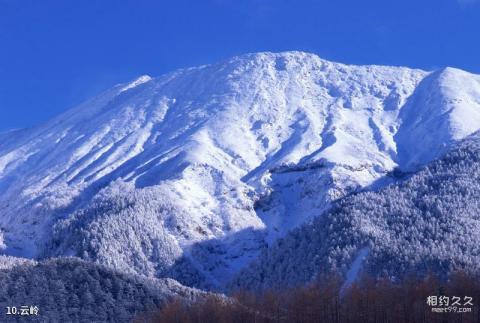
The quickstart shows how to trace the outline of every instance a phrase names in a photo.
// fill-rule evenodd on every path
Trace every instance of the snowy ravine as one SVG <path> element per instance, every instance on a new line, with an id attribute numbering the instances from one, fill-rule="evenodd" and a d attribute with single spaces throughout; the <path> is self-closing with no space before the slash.
<path id="1" fill-rule="evenodd" d="M 213 288 L 221 286 L 258 255 L 260 250 L 295 227 L 322 213 L 334 200 L 365 187 L 377 188 L 392 181 L 388 174 L 397 167 L 409 172 L 445 153 L 451 145 L 480 128 L 480 76 L 450 68 L 429 72 L 398 67 L 353 66 L 325 61 L 315 55 L 299 52 L 247 54 L 216 64 L 180 70 L 157 78 L 143 76 L 128 84 L 119 85 L 44 124 L 33 128 L 0 134 L 0 246 L 3 254 L 29 258 L 42 258 L 54 256 L 75 256 L 123 271 L 154 277 L 172 277 L 187 285 Z"/>

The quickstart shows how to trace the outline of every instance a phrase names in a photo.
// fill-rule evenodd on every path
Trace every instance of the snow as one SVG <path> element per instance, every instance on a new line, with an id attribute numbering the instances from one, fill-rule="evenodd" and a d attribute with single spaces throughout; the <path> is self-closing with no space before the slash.
<path id="1" fill-rule="evenodd" d="M 397 162 L 406 170 L 414 169 L 423 164 L 446 152 L 453 142 L 457 142 L 478 130 L 480 123 L 480 76 L 471 74 L 457 69 L 447 68 L 432 73 L 422 81 L 400 114 L 401 125 L 394 139 L 399 143 Z"/>
<path id="2" fill-rule="evenodd" d="M 362 264 L 369 253 L 369 251 L 368 247 L 361 248 L 351 265 L 348 271 L 347 270 L 346 279 L 344 283 L 343 283 L 340 289 L 340 295 L 344 295 L 345 291 L 355 282 L 362 267 Z"/>
<path id="3" fill-rule="evenodd" d="M 146 75 L 142 75 L 132 82 L 131 82 L 127 85 L 121 88 L 120 92 L 123 92 L 129 90 L 147 82 L 153 79 L 150 76 Z"/>
<path id="4" fill-rule="evenodd" d="M 192 261 L 219 278 L 220 283 L 251 259 L 267 244 L 327 209 L 331 202 L 353 191 L 378 183 L 395 167 L 409 169 L 418 167 L 441 155 L 456 142 L 480 128 L 480 77 L 460 70 L 451 69 L 429 72 L 401 67 L 355 66 L 329 62 L 307 52 L 248 54 L 210 65 L 179 70 L 156 78 L 143 76 L 127 84 L 119 85 L 35 128 L 0 135 L 0 225 L 4 233 L 5 253 L 33 257 L 46 256 L 53 225 L 88 206 L 101 189 L 116 181 L 129 182 L 138 192 L 152 188 L 162 193 L 179 209 L 173 211 L 171 225 L 158 221 Z M 212 240 L 226 245 L 227 253 L 202 260 L 187 252 L 191 247 Z M 242 245 L 235 237 L 246 239 L 248 245 Z"/>

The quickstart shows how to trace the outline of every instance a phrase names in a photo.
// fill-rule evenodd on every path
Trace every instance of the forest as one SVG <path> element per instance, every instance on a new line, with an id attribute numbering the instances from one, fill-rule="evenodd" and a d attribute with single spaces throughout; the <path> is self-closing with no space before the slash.
<path id="1" fill-rule="evenodd" d="M 388 279 L 373 279 L 369 276 L 364 276 L 347 290 L 342 290 L 341 278 L 337 277 L 321 280 L 299 287 L 264 291 L 258 294 L 242 290 L 235 293 L 231 300 L 213 295 L 190 302 L 186 302 L 180 299 L 174 299 L 160 310 L 144 314 L 136 318 L 135 322 L 182 323 L 296 323 L 309 323 L 313 322 L 330 323 L 385 323 L 389 322 L 422 323 L 433 323 L 480 322 L 480 311 L 477 303 L 480 298 L 480 282 L 463 272 L 454 272 L 446 282 L 433 275 L 422 278 L 411 276 L 402 283 L 394 283 Z M 474 305 L 463 305 L 469 300 Z"/>

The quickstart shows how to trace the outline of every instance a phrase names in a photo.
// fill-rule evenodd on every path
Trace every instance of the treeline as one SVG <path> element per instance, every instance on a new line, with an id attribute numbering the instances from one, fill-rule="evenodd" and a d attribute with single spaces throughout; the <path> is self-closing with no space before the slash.
<path id="1" fill-rule="evenodd" d="M 373 280 L 365 276 L 347 290 L 343 290 L 340 279 L 334 278 L 313 283 L 307 286 L 280 290 L 271 290 L 258 294 L 242 291 L 235 293 L 231 299 L 211 295 L 205 298 L 200 298 L 191 303 L 177 299 L 170 302 L 160 311 L 143 315 L 137 318 L 135 322 L 182 323 L 254 323 L 296 323 L 320 322 L 325 323 L 383 323 L 392 322 L 433 323 L 480 322 L 480 313 L 478 305 L 480 298 L 480 282 L 462 273 L 454 273 L 448 282 L 444 283 L 432 276 L 422 279 L 411 277 L 400 284 L 387 280 Z M 453 312 L 438 313 L 438 308 L 449 309 Z M 454 296 L 460 298 L 460 305 L 452 306 L 453 301 L 459 301 Z M 463 304 L 471 299 L 473 306 Z M 439 306 L 441 295 L 443 304 Z M 448 298 L 449 306 L 444 305 Z M 438 305 L 432 305 L 435 299 Z"/>

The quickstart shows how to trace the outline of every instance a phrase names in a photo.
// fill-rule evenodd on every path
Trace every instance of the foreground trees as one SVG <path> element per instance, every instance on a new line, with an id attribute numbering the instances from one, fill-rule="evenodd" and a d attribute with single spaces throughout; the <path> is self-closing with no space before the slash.
<path id="1" fill-rule="evenodd" d="M 160 311 L 138 317 L 137 322 L 186 323 L 209 322 L 213 323 L 236 322 L 276 323 L 285 322 L 320 322 L 351 323 L 362 322 L 366 323 L 407 322 L 417 323 L 470 322 L 480 322 L 480 313 L 478 305 L 480 298 L 480 282 L 462 273 L 456 273 L 450 277 L 449 281 L 444 283 L 431 276 L 422 280 L 411 276 L 401 284 L 393 283 L 389 280 L 373 280 L 365 276 L 347 290 L 342 289 L 339 279 L 333 278 L 305 286 L 283 290 L 273 290 L 258 294 L 240 291 L 233 295 L 232 299 L 216 296 L 198 299 L 192 303 L 186 303 L 179 300 L 173 300 Z M 453 297 L 460 297 L 459 304 L 453 304 Z M 463 305 L 467 302 L 474 305 Z"/>

